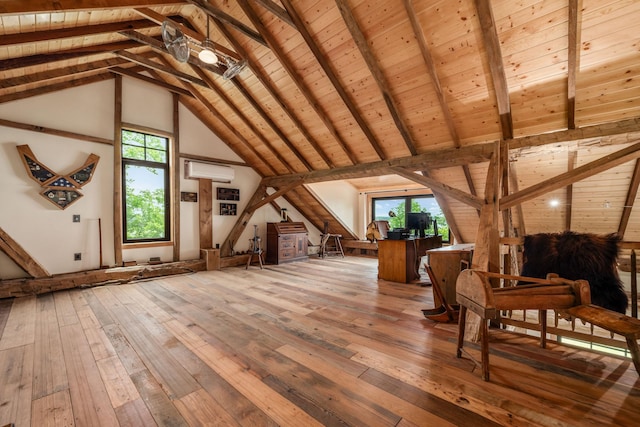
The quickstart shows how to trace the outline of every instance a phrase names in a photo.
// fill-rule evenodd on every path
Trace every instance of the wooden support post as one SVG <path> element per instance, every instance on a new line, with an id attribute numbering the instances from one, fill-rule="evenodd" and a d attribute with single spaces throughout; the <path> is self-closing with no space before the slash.
<path id="1" fill-rule="evenodd" d="M 638 305 L 637 298 L 638 300 L 637 287 L 637 262 L 636 253 L 633 249 L 630 256 L 631 286 L 631 303 L 632 317 L 638 318 Z"/>
<path id="2" fill-rule="evenodd" d="M 212 183 L 211 179 L 200 178 L 199 181 L 199 219 L 200 241 L 200 249 L 207 249 L 212 248 L 212 236 L 213 232 L 212 227 Z"/>

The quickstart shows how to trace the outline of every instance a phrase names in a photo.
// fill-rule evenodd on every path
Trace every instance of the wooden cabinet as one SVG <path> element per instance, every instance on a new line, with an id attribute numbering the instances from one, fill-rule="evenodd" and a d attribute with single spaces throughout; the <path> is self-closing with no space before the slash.
<path id="1" fill-rule="evenodd" d="M 267 246 L 266 263 L 279 264 L 287 262 L 304 260 L 308 260 L 308 231 L 303 222 L 282 222 L 278 223 L 267 223 Z"/>
<path id="2" fill-rule="evenodd" d="M 456 282 L 459 274 L 463 269 L 470 268 L 474 244 L 457 244 L 427 251 L 428 262 L 448 304 L 456 304 Z M 434 292 L 434 300 L 436 308 L 442 303 Z"/>
<path id="3" fill-rule="evenodd" d="M 384 280 L 405 283 L 420 279 L 419 269 L 422 256 L 426 255 L 427 250 L 442 246 L 442 241 L 441 236 L 434 236 L 430 237 L 402 240 L 394 240 L 386 239 L 378 241 L 378 277 Z"/>

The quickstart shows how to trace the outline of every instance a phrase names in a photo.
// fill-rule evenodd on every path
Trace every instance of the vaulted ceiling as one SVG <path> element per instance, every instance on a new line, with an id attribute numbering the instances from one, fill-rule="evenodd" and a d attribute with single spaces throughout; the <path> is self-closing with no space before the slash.
<path id="1" fill-rule="evenodd" d="M 404 180 L 433 189 L 460 241 L 473 241 L 478 223 L 478 210 L 484 196 L 489 159 L 498 140 L 508 149 L 509 171 L 505 202 L 520 232 L 557 231 L 567 228 L 603 232 L 621 231 L 627 239 L 640 240 L 640 215 L 632 211 L 640 179 L 637 144 L 640 132 L 640 2 L 603 0 L 378 0 L 210 0 L 172 1 L 168 0 L 34 1 L 5 0 L 0 3 L 0 99 L 2 103 L 122 75 L 144 80 L 178 94 L 182 102 L 263 178 L 264 185 L 287 191 L 284 196 L 317 226 L 330 219 L 333 232 L 352 234 L 303 183 L 346 178 L 363 191 L 372 188 L 367 176 L 396 176 L 392 181 Z M 178 62 L 167 50 L 161 38 L 161 24 L 168 19 L 181 26 L 194 51 L 187 63 Z M 196 56 L 210 21 L 209 35 L 223 58 L 216 66 L 204 64 Z M 226 57 L 233 63 L 245 61 L 246 67 L 235 78 L 225 79 Z M 560 208 L 549 209 L 550 199 L 560 199 Z M 5 126 L 27 125 L 0 121 Z"/>

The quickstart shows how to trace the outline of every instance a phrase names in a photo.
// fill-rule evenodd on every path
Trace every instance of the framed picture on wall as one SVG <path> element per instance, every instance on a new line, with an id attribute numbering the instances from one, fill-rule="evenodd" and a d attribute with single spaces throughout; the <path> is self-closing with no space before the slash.
<path id="1" fill-rule="evenodd" d="M 220 215 L 237 215 L 237 204 L 233 203 L 220 203 Z"/>
<path id="2" fill-rule="evenodd" d="M 240 200 L 240 194 L 239 189 L 231 188 L 226 188 L 218 187 L 216 188 L 217 192 L 217 200 L 221 200 L 238 201 Z"/>

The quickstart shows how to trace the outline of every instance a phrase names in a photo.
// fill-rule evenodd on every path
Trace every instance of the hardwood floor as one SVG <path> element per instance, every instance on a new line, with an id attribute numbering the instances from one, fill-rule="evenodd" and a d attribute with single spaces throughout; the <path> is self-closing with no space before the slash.
<path id="1" fill-rule="evenodd" d="M 198 426 L 202 425 L 299 426 L 477 426 L 510 425 L 519 426 L 636 425 L 640 416 L 640 381 L 631 361 L 549 343 L 549 349 L 538 349 L 536 339 L 497 330 L 491 330 L 491 382 L 485 383 L 471 359 L 455 357 L 456 325 L 436 324 L 422 316 L 421 309 L 433 307 L 432 288 L 377 280 L 377 259 L 349 257 L 267 266 L 264 270 L 237 268 L 172 277 L 125 285 L 113 285 L 0 301 L 0 425 L 33 426 Z M 478 355 L 477 346 L 468 344 L 474 354 Z"/>

